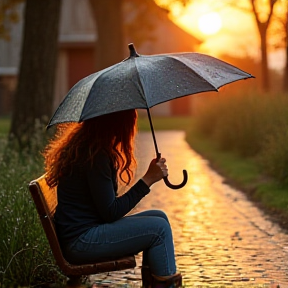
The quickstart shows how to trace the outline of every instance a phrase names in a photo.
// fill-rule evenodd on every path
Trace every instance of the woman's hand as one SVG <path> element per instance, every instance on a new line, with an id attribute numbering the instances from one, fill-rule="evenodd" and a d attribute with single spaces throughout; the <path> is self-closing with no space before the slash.
<path id="1" fill-rule="evenodd" d="M 156 182 L 160 181 L 164 176 L 168 176 L 168 169 L 166 163 L 165 165 L 166 159 L 164 158 L 160 158 L 157 163 L 157 159 L 153 159 L 150 164 L 148 169 L 146 173 L 142 178 L 142 179 L 149 187 Z"/>

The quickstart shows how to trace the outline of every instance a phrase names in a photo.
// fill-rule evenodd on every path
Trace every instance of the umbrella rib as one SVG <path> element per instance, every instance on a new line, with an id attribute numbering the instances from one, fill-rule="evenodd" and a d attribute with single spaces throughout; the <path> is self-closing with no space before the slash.
<path id="1" fill-rule="evenodd" d="M 141 79 L 139 72 L 139 70 L 137 64 L 137 59 L 139 58 L 134 57 L 134 62 L 135 68 L 137 71 L 137 75 L 136 73 L 139 82 L 139 86 L 140 86 L 142 91 L 140 92 L 143 92 L 139 94 L 141 95 L 143 99 L 146 104 L 146 108 L 148 108 L 151 106 L 147 103 L 147 99 L 145 93 L 144 86 Z"/>
<path id="2" fill-rule="evenodd" d="M 207 83 L 213 87 L 218 93 L 220 88 L 228 84 L 241 80 L 251 78 L 255 78 L 254 76 L 244 71 L 229 63 L 223 61 L 219 59 L 206 55 L 209 57 L 213 59 L 215 59 L 219 61 L 220 62 L 224 63 L 224 64 L 237 69 L 238 70 L 244 73 L 244 74 L 248 74 L 247 77 L 242 76 L 244 77 L 241 79 L 235 79 L 234 81 L 230 81 L 219 86 L 216 86 L 211 83 L 206 79 L 194 70 L 193 71 L 202 79 Z M 187 65 L 187 64 L 181 61 L 178 60 L 180 60 L 178 56 L 178 55 L 172 54 L 171 54 L 168 56 L 176 60 L 177 60 L 190 69 L 192 68 Z M 187 54 L 185 53 L 179 53 L 179 55 L 183 55 Z M 198 53 L 194 52 L 194 54 L 198 54 L 201 55 Z M 236 74 L 240 75 L 242 74 L 238 73 Z"/>
<path id="3" fill-rule="evenodd" d="M 216 87 L 206 79 L 194 70 L 192 71 L 207 83 L 213 87 L 217 92 L 219 91 L 218 88 L 220 87 Z M 177 61 L 186 67 L 191 70 L 191 67 L 190 67 L 185 63 L 179 60 L 177 56 L 176 57 L 173 55 L 169 55 L 169 57 L 170 57 Z"/>
<path id="4" fill-rule="evenodd" d="M 118 67 L 123 62 L 119 62 L 102 70 L 96 72 L 93 74 L 99 74 L 96 79 L 93 80 L 93 83 L 90 88 L 88 95 L 84 104 L 81 110 L 80 119 L 79 117 L 79 122 L 83 121 L 83 112 L 85 109 L 87 105 L 88 100 L 92 93 L 91 92 L 94 86 L 95 86 L 98 79 L 103 77 L 112 70 L 116 67 Z M 94 117 L 98 116 L 97 114 L 96 116 L 92 116 Z"/>

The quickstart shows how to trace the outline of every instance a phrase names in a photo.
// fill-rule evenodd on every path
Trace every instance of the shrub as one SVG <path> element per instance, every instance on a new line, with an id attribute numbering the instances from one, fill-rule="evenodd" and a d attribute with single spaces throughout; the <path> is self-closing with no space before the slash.
<path id="1" fill-rule="evenodd" d="M 288 125 L 276 127 L 272 134 L 267 135 L 266 140 L 263 142 L 261 151 L 259 153 L 257 159 L 262 171 L 266 174 L 273 177 L 273 178 L 278 180 L 281 184 L 288 184 Z"/>
<path id="2" fill-rule="evenodd" d="M 257 93 L 230 95 L 224 92 L 221 96 L 213 97 L 207 97 L 197 106 L 196 127 L 200 132 L 204 134 L 217 143 L 218 147 L 224 150 L 228 150 L 233 151 L 242 156 L 247 157 L 256 158 L 264 173 L 271 175 L 283 183 L 287 181 L 288 161 L 287 137 L 288 117 L 288 99 L 287 95 L 277 95 L 255 94 Z"/>

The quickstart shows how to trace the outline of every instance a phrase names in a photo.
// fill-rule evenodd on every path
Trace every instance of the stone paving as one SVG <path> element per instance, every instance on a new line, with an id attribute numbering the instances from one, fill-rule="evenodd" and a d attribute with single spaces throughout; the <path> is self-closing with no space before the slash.
<path id="1" fill-rule="evenodd" d="M 182 180 L 182 170 L 186 169 L 188 173 L 188 182 L 184 188 L 177 190 L 172 190 L 165 186 L 164 181 L 154 184 L 149 195 L 135 208 L 134 212 L 150 209 L 160 209 L 165 211 L 169 217 L 173 232 L 177 265 L 178 270 L 183 274 L 184 287 L 273 287 L 288 288 L 288 232 L 283 230 L 277 225 L 271 222 L 268 217 L 246 199 L 245 195 L 225 184 L 222 177 L 209 168 L 209 163 L 191 149 L 184 139 L 185 135 L 183 131 L 156 132 L 156 135 L 160 152 L 167 160 L 169 168 L 169 179 L 172 184 L 179 184 Z M 137 267 L 132 270 L 121 271 L 108 274 L 101 274 L 91 277 L 90 281 L 106 287 L 141 287 L 141 277 L 140 273 L 141 255 L 137 255 Z M 147 132 L 138 134 L 137 140 L 138 176 L 142 176 L 155 154 L 151 133 Z"/>

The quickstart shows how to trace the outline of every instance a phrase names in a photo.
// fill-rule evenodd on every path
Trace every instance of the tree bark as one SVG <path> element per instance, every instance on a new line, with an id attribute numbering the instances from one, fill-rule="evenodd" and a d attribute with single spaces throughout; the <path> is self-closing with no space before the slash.
<path id="1" fill-rule="evenodd" d="M 35 132 L 35 123 L 36 119 L 43 123 L 47 124 L 47 120 L 51 116 L 54 93 L 54 88 L 56 64 L 58 47 L 58 36 L 61 0 L 26 0 L 25 11 L 24 17 L 25 21 L 21 54 L 21 61 L 19 70 L 18 83 L 14 98 L 12 120 L 10 132 L 10 139 L 16 139 L 20 147 L 23 148 L 29 144 Z"/>
<path id="2" fill-rule="evenodd" d="M 269 71 L 268 62 L 267 43 L 267 28 L 265 28 L 259 30 L 261 45 L 261 65 L 262 83 L 262 87 L 263 91 L 269 91 L 270 89 L 270 84 Z"/>
<path id="3" fill-rule="evenodd" d="M 286 53 L 286 57 L 284 70 L 283 83 L 283 88 L 284 92 L 288 92 L 288 46 L 286 43 L 286 50 L 285 48 Z"/>
<path id="4" fill-rule="evenodd" d="M 283 90 L 284 92 L 288 92 L 288 58 L 288 0 L 286 3 L 286 12 L 285 35 L 285 55 L 286 55 L 284 71 L 283 78 Z"/>
<path id="5" fill-rule="evenodd" d="M 96 45 L 96 70 L 100 70 L 117 63 L 122 60 L 123 60 L 124 56 L 123 30 L 122 11 L 122 0 L 90 0 L 90 3 L 97 26 L 98 37 Z"/>

